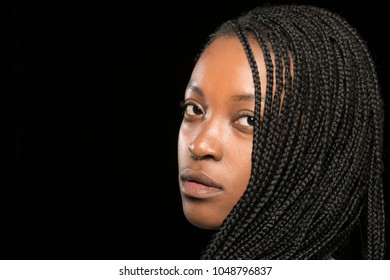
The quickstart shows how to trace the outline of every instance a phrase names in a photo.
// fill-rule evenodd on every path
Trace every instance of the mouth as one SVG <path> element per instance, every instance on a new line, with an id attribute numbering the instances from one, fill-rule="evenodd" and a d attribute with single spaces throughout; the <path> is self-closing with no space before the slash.
<path id="1" fill-rule="evenodd" d="M 189 197 L 202 199 L 203 198 L 208 198 L 214 196 L 223 191 L 222 185 L 216 182 L 203 172 L 195 171 L 189 169 L 185 169 L 180 175 L 180 179 L 182 183 L 181 186 L 181 190 L 182 194 Z"/>

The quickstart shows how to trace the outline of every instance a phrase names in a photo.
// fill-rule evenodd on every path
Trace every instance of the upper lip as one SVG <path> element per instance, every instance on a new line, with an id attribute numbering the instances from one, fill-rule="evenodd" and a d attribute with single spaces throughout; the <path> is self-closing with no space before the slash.
<path id="1" fill-rule="evenodd" d="M 199 171 L 195 171 L 188 169 L 186 169 L 182 172 L 180 177 L 182 181 L 187 181 L 194 182 L 214 188 L 223 189 L 222 185 L 216 182 L 204 173 Z"/>

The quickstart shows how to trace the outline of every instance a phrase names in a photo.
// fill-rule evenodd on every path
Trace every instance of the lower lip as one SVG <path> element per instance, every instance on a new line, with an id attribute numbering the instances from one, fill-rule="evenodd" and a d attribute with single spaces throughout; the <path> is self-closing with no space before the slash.
<path id="1" fill-rule="evenodd" d="M 211 187 L 209 187 L 205 185 L 194 182 L 189 182 L 187 181 L 182 183 L 182 191 L 184 195 L 195 198 L 206 198 L 214 196 L 222 191 L 222 189 Z"/>

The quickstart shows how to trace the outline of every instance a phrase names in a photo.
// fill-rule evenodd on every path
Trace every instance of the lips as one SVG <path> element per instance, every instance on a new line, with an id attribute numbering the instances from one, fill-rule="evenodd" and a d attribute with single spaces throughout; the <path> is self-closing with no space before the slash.
<path id="1" fill-rule="evenodd" d="M 222 185 L 219 184 L 213 180 L 203 172 L 195 171 L 189 169 L 185 169 L 181 174 L 180 178 L 182 182 L 181 186 L 181 190 L 184 195 L 195 198 L 207 198 L 215 195 L 223 191 Z"/>

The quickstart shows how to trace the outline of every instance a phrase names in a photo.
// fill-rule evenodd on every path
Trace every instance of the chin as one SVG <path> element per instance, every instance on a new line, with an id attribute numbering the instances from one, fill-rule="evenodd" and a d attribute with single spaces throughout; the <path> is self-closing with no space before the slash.
<path id="1" fill-rule="evenodd" d="M 190 220 L 188 220 L 191 224 L 199 228 L 207 230 L 216 230 L 220 227 L 218 226 L 207 224 L 201 223 L 197 223 Z"/>
<path id="2" fill-rule="evenodd" d="M 193 225 L 199 228 L 209 230 L 216 230 L 221 226 L 222 222 L 223 221 L 219 221 L 212 219 L 209 215 L 208 217 L 203 215 L 194 215 L 194 213 L 188 213 L 184 212 L 186 219 Z"/>

